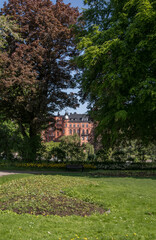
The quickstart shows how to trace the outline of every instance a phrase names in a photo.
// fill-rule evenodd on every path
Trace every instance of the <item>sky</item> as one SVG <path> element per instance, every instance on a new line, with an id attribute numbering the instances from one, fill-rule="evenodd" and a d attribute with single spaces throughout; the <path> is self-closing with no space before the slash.
<path id="1" fill-rule="evenodd" d="M 69 4 L 67 3 L 72 3 L 70 4 L 74 7 L 78 7 L 80 9 L 84 7 L 83 2 L 83 0 L 64 0 L 64 3 Z M 5 1 L 8 2 L 7 0 L 0 0 L 0 7 L 1 9 Z M 52 2 L 55 2 L 57 0 L 52 0 Z"/>
<path id="2" fill-rule="evenodd" d="M 80 113 L 85 113 L 87 110 L 86 105 L 87 107 L 87 103 L 85 104 L 80 104 L 80 107 L 76 109 L 73 109 L 67 108 L 62 111 L 61 114 L 63 114 L 67 111 L 69 113 L 75 112 Z M 71 3 L 71 6 L 76 7 L 78 7 L 80 12 L 83 7 L 84 9 L 83 0 L 64 0 L 64 3 L 69 4 L 67 3 Z M 0 0 L 0 8 L 2 8 L 4 3 L 5 2 L 9 2 L 6 0 Z M 72 89 L 72 92 L 77 92 L 77 90 L 73 91 Z M 52 0 L 52 2 L 55 2 L 55 0 Z"/>

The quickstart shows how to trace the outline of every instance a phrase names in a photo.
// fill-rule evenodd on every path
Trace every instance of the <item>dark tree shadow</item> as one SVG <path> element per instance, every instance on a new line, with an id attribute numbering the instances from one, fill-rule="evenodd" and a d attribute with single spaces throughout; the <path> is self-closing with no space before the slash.
<path id="1" fill-rule="evenodd" d="M 84 172 L 78 171 L 44 171 L 20 170 L 0 170 L 0 172 L 4 173 L 8 173 L 8 175 L 13 174 L 23 174 L 40 175 L 49 175 L 53 176 L 57 175 L 64 176 L 81 177 L 85 177 L 97 179 L 95 178 L 128 178 L 145 179 L 149 179 L 156 180 L 156 172 L 152 172 L 151 174 L 145 172 L 145 171 L 139 176 L 138 172 L 132 172 L 132 174 L 131 175 L 127 175 L 122 172 L 121 175 L 119 171 L 115 174 L 110 172 L 109 175 L 107 172 L 107 174 L 96 171 L 82 171 Z"/>

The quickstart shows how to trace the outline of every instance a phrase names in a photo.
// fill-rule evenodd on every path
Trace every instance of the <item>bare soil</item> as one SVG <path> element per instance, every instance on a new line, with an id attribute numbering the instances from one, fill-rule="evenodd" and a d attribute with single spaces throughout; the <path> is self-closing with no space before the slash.
<path id="1" fill-rule="evenodd" d="M 18 214 L 28 213 L 34 215 L 50 215 L 67 216 L 74 215 L 83 216 L 81 217 L 89 216 L 95 213 L 99 213 L 102 214 L 107 211 L 100 207 L 90 203 L 80 200 L 64 196 L 58 196 L 54 197 L 49 197 L 51 198 L 43 197 L 41 203 L 43 204 L 39 204 L 39 206 L 34 207 L 24 203 L 25 199 L 21 199 L 21 197 L 17 197 L 13 198 L 6 202 L 1 201 L 0 204 L 0 209 L 3 210 L 12 210 L 12 211 L 17 213 Z M 18 201 L 20 202 L 19 206 L 14 206 L 14 203 L 17 203 Z M 21 207 L 21 203 L 23 200 L 23 207 Z M 29 201 L 29 199 L 26 200 Z"/>

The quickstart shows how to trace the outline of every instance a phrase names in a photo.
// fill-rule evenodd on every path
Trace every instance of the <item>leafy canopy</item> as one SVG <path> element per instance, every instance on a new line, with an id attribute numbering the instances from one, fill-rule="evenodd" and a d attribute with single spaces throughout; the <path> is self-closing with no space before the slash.
<path id="1" fill-rule="evenodd" d="M 78 11 L 75 9 L 59 1 L 54 5 L 51 1 L 43 0 L 34 1 L 28 0 L 24 0 L 21 5 L 21 0 L 9 0 L 8 4 L 5 4 L 2 13 L 14 20 L 15 20 L 20 27 L 19 30 L 24 41 L 20 42 L 16 40 L 11 36 L 6 39 L 8 44 L 6 51 L 1 55 L 3 70 L 1 77 L 1 95 L 0 110 L 4 110 L 6 114 L 14 119 L 19 119 L 22 123 L 36 125 L 36 131 L 40 130 L 41 126 L 45 121 L 49 121 L 49 116 L 53 114 L 56 110 L 59 110 L 66 106 L 75 106 L 76 104 L 74 97 L 72 95 L 68 95 L 65 91 L 68 87 L 73 87 L 74 84 L 71 78 L 70 72 L 72 68 L 69 61 L 70 55 L 74 52 L 73 33 L 70 27 L 71 24 L 75 23 L 78 16 Z"/>
<path id="2" fill-rule="evenodd" d="M 107 1 L 101 0 L 84 1 L 88 4 L 88 9 L 85 10 L 81 19 L 82 26 L 78 35 L 79 39 L 78 48 L 80 51 L 80 55 L 76 60 L 79 67 L 83 72 L 79 80 L 81 86 L 83 99 L 88 99 L 89 105 L 92 109 L 90 113 L 94 120 L 98 121 L 97 135 L 101 135 L 103 144 L 108 147 L 121 141 L 126 137 L 133 139 L 137 138 L 147 143 L 151 141 L 154 142 L 156 138 L 156 71 L 156 3 L 152 0 L 126 0 L 122 1 L 114 0 Z"/>
<path id="3" fill-rule="evenodd" d="M 40 133 L 41 129 L 45 128 L 51 120 L 52 123 L 54 112 L 61 110 L 67 106 L 75 108 L 77 105 L 77 100 L 72 93 L 67 93 L 67 88 L 72 88 L 76 86 L 71 74 L 73 67 L 70 62 L 70 58 L 75 52 L 74 35 L 71 25 L 75 23 L 79 14 L 77 9 L 65 4 L 60 0 L 56 1 L 55 5 L 49 0 L 39 0 L 35 1 L 29 0 L 15 0 L 9 0 L 7 4 L 5 3 L 1 13 L 17 23 L 18 27 L 18 31 L 23 40 L 16 39 L 11 33 L 6 39 L 6 48 L 1 54 L 0 68 L 2 69 L 0 76 L 0 110 L 8 119 L 12 119 L 17 122 L 23 135 L 27 138 L 36 138 L 36 135 Z"/>

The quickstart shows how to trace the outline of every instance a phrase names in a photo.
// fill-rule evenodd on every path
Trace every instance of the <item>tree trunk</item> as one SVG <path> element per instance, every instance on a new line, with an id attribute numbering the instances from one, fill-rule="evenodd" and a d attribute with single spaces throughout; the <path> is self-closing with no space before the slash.
<path id="1" fill-rule="evenodd" d="M 19 147 L 20 154 L 24 162 L 35 162 L 37 158 L 37 151 L 39 150 L 40 146 L 40 137 L 37 133 L 36 127 L 32 124 L 29 125 L 29 134 L 26 134 L 26 132 L 24 126 L 22 124 L 18 126 L 20 126 L 20 130 L 23 136 L 23 141 Z"/>
<path id="2" fill-rule="evenodd" d="M 29 150 L 29 162 L 35 162 L 37 158 L 37 151 L 39 148 L 40 139 L 37 133 L 35 126 L 31 125 L 30 124 L 29 133 L 29 140 L 28 144 Z"/>

